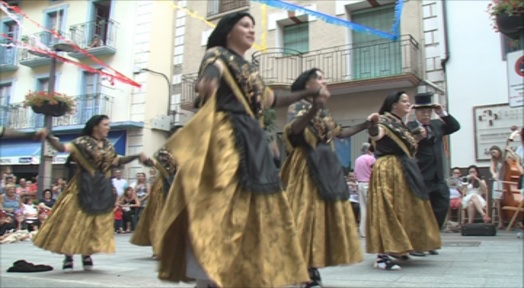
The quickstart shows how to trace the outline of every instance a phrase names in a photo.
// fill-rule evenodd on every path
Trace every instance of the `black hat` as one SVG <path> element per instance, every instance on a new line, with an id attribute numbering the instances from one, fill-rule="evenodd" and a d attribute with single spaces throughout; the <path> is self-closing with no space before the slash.
<path id="1" fill-rule="evenodd" d="M 415 96 L 415 103 L 413 106 L 414 109 L 421 108 L 433 108 L 437 105 L 433 103 L 432 102 L 432 96 L 435 94 L 432 92 L 427 92 L 425 93 L 420 93 L 416 95 Z"/>
<path id="2" fill-rule="evenodd" d="M 237 13 L 232 13 L 225 16 L 220 20 L 215 28 L 212 32 L 208 39 L 207 45 L 207 49 L 209 49 L 217 46 L 226 47 L 227 41 L 227 36 L 232 29 L 238 21 L 244 17 L 250 17 L 254 24 L 255 23 L 254 19 L 252 15 L 246 12 L 235 12 Z"/>
<path id="3" fill-rule="evenodd" d="M 306 71 L 300 74 L 297 79 L 293 82 L 291 86 L 291 90 L 292 92 L 304 90 L 307 83 L 314 74 L 315 76 L 317 71 L 321 71 L 321 70 L 317 68 L 313 68 L 311 69 Z"/>

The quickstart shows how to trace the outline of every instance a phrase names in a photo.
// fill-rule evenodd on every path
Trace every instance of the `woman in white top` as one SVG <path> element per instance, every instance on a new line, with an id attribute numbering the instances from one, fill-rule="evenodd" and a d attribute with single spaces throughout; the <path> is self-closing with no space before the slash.
<path id="1" fill-rule="evenodd" d="M 490 217 L 486 214 L 486 202 L 482 195 L 487 195 L 487 191 L 488 191 L 486 182 L 482 179 L 478 178 L 480 174 L 477 166 L 472 165 L 467 168 L 468 175 L 463 179 L 467 181 L 462 181 L 462 187 L 464 196 L 462 200 L 462 205 L 463 209 L 467 209 L 468 213 L 468 223 L 472 224 L 475 217 L 475 212 L 477 211 L 483 216 L 483 220 L 487 223 L 491 221 Z"/>
<path id="2" fill-rule="evenodd" d="M 504 169 L 504 164 L 503 153 L 499 146 L 494 145 L 490 148 L 489 152 L 491 156 L 490 170 L 491 176 L 493 180 L 492 193 L 492 199 L 494 200 L 497 213 L 498 213 L 498 219 L 502 219 L 502 216 L 500 206 L 500 200 L 502 199 L 503 191 Z M 503 221 L 499 221 L 498 229 L 504 229 Z"/>

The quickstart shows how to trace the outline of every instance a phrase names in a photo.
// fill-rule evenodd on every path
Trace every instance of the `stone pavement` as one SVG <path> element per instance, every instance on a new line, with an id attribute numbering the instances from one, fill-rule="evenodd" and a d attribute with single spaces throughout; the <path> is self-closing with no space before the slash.
<path id="1" fill-rule="evenodd" d="M 516 237 L 516 232 L 501 232 L 495 237 L 463 237 L 458 234 L 442 234 L 444 246 L 439 255 L 414 258 L 404 263 L 402 271 L 385 271 L 373 269 L 374 255 L 365 254 L 364 262 L 352 266 L 321 269 L 324 287 L 501 287 L 509 288 L 524 287 L 523 265 L 524 241 Z M 163 282 L 157 279 L 156 268 L 156 261 L 151 259 L 151 249 L 147 247 L 137 247 L 129 243 L 130 234 L 115 236 L 117 253 L 113 255 L 94 255 L 95 270 L 87 272 L 82 271 L 79 256 L 75 256 L 75 272 L 65 274 L 61 270 L 62 256 L 44 251 L 27 242 L 0 245 L 0 287 L 194 287 L 194 284 L 177 284 Z M 6 271 L 15 261 L 22 259 L 37 264 L 46 264 L 54 267 L 55 271 L 39 273 L 7 273 Z"/>

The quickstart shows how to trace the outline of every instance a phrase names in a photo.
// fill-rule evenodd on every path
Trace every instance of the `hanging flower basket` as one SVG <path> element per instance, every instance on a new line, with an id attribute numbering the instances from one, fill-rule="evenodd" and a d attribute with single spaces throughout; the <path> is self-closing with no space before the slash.
<path id="1" fill-rule="evenodd" d="M 513 15 L 511 16 L 507 14 L 501 14 L 496 16 L 496 22 L 499 33 L 500 32 L 512 39 L 518 39 L 520 35 L 522 29 L 524 29 L 524 13 L 519 15 Z"/>
<path id="2" fill-rule="evenodd" d="M 35 113 L 47 115 L 55 117 L 59 117 L 68 114 L 73 114 L 75 105 L 74 99 L 64 94 L 54 92 L 50 94 L 44 91 L 34 92 L 31 91 L 26 95 L 24 103 L 24 107 L 31 107 Z"/>
<path id="3" fill-rule="evenodd" d="M 488 6 L 488 12 L 491 16 L 494 21 L 493 27 L 496 31 L 500 32 L 508 37 L 512 39 L 518 39 L 521 33 L 524 28 L 524 0 L 493 0 Z"/>

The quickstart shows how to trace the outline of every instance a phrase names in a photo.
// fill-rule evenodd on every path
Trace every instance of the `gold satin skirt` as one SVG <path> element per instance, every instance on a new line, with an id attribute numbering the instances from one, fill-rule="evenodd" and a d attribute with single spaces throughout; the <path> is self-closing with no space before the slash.
<path id="1" fill-rule="evenodd" d="M 130 241 L 132 244 L 140 246 L 152 246 L 153 254 L 157 255 L 157 248 L 158 236 L 156 226 L 159 221 L 161 212 L 165 202 L 163 189 L 164 187 L 162 176 L 158 176 L 154 181 L 151 187 L 150 195 L 151 195 L 142 213 L 132 237 Z"/>
<path id="2" fill-rule="evenodd" d="M 97 215 L 90 215 L 85 213 L 79 206 L 78 193 L 78 178 L 75 176 L 54 205 L 50 214 L 44 222 L 33 240 L 34 245 L 54 253 L 71 255 L 75 254 L 90 255 L 97 253 L 115 253 L 114 234 L 114 212 Z"/>
<path id="3" fill-rule="evenodd" d="M 395 156 L 390 155 L 378 158 L 374 165 L 368 193 L 368 200 L 366 230 L 366 252 L 371 253 L 393 253 L 402 254 L 412 251 L 426 251 L 441 248 L 440 232 L 429 200 L 423 200 L 417 197 L 410 191 L 404 176 L 400 160 Z"/>
<path id="4" fill-rule="evenodd" d="M 309 267 L 314 267 L 318 268 L 331 266 L 352 264 L 363 260 L 362 250 L 353 211 L 349 201 L 326 201 L 321 198 L 310 176 L 307 164 L 307 156 L 304 148 L 296 148 L 284 164 L 281 171 L 282 178 L 293 214 L 305 260 Z"/>
<path id="5" fill-rule="evenodd" d="M 212 97 L 184 128 L 171 137 L 165 145 L 180 166 L 166 200 L 158 226 L 159 236 L 159 278 L 176 282 L 192 280 L 186 276 L 186 240 L 190 244 L 195 258 L 209 278 L 220 287 L 276 287 L 309 281 L 307 270 L 299 244 L 290 208 L 284 193 L 265 195 L 259 195 L 243 190 L 238 184 L 238 171 L 240 156 L 235 147 L 232 124 L 225 113 L 215 111 L 216 97 Z"/>

